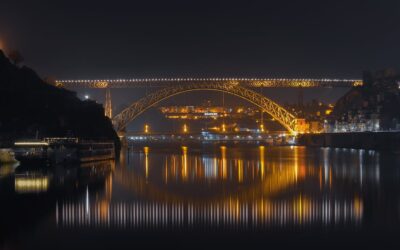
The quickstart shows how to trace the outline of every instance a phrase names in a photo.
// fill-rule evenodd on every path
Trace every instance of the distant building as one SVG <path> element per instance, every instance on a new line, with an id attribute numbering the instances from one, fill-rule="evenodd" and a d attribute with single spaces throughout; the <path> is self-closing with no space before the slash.
<path id="1" fill-rule="evenodd" d="M 210 119 L 216 119 L 226 117 L 228 118 L 239 119 L 246 117 L 253 117 L 260 113 L 260 110 L 258 108 L 248 107 L 239 107 L 231 108 L 233 107 L 210 106 L 165 106 L 160 108 L 161 113 L 168 119 L 183 119 L 187 120 Z"/>
<path id="2" fill-rule="evenodd" d="M 353 88 L 337 102 L 331 118 L 323 124 L 325 132 L 354 132 L 379 131 L 398 130 L 398 120 L 400 120 L 400 111 L 398 107 L 400 107 L 400 75 L 396 74 L 393 70 L 386 70 L 373 73 L 365 71 L 363 78 L 364 85 Z"/>

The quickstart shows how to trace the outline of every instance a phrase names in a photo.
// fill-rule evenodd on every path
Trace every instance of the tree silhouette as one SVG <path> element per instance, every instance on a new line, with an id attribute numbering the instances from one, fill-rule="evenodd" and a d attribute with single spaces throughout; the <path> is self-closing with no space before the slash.
<path id="1" fill-rule="evenodd" d="M 24 59 L 20 52 L 16 50 L 12 50 L 8 55 L 9 59 L 16 65 L 17 65 L 22 62 L 24 61 Z"/>

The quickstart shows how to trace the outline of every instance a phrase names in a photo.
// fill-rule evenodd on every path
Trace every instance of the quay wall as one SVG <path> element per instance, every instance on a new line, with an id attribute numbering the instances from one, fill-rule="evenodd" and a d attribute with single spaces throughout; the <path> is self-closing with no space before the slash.
<path id="1" fill-rule="evenodd" d="M 298 137 L 298 145 L 306 146 L 325 147 L 350 148 L 359 149 L 365 149 L 384 150 L 395 151 L 400 152 L 400 132 L 353 132 L 351 133 L 332 133 L 310 134 L 303 134 Z"/>

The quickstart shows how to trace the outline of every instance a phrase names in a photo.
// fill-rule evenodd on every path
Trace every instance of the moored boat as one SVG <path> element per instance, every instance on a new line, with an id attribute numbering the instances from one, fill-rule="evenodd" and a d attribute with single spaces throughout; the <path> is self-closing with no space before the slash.
<path id="1" fill-rule="evenodd" d="M 15 142 L 14 150 L 16 159 L 22 163 L 20 164 L 34 164 L 44 166 L 62 164 L 66 164 L 114 159 L 115 157 L 115 150 L 113 142 L 103 142 L 78 140 L 78 138 L 45 138 L 42 140 L 28 140 Z"/>

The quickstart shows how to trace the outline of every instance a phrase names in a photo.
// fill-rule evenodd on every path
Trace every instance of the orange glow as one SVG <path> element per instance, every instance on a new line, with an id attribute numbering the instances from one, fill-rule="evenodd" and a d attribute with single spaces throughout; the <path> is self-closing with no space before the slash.
<path id="1" fill-rule="evenodd" d="M 226 146 L 222 146 L 220 147 L 221 151 L 221 164 L 222 174 L 222 178 L 225 179 L 227 178 L 227 168 L 226 151 Z"/>
<path id="2" fill-rule="evenodd" d="M 145 146 L 144 148 L 145 160 L 145 174 L 147 180 L 149 173 L 149 161 L 148 159 L 149 147 Z"/>
<path id="3" fill-rule="evenodd" d="M 244 173 L 243 165 L 243 161 L 244 160 L 240 159 L 238 161 L 238 181 L 239 183 L 243 182 L 243 171 Z"/>
<path id="4" fill-rule="evenodd" d="M 187 153 L 188 147 L 184 146 L 182 146 L 182 178 L 185 182 L 187 180 L 188 174 L 188 164 Z"/>
<path id="5" fill-rule="evenodd" d="M 264 159 L 265 147 L 263 146 L 259 146 L 260 160 L 260 170 L 261 180 L 265 179 L 264 178 L 265 172 L 265 157 Z"/>
<path id="6" fill-rule="evenodd" d="M 361 217 L 363 212 L 363 203 L 361 199 L 360 199 L 357 195 L 354 199 L 353 205 L 354 203 L 354 212 L 356 216 L 357 217 Z"/>

